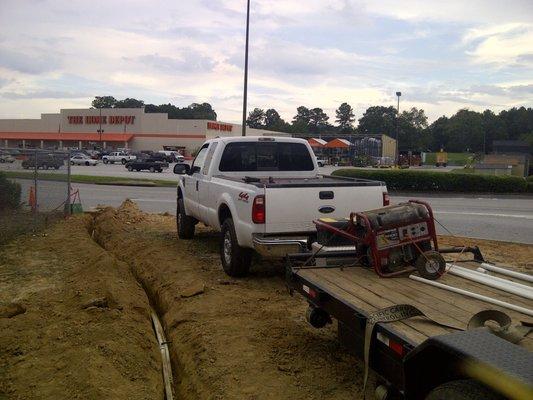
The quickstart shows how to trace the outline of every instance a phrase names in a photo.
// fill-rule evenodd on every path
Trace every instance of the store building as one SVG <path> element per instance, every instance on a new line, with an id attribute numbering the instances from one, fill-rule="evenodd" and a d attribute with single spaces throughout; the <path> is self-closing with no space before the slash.
<path id="1" fill-rule="evenodd" d="M 368 157 L 377 160 L 381 160 L 386 159 L 394 161 L 396 152 L 396 140 L 386 135 L 349 134 L 351 135 L 345 135 L 341 138 L 337 137 L 324 135 L 325 139 L 309 138 L 308 141 L 317 156 L 328 159 L 329 163 L 351 165 L 357 157 Z"/>
<path id="2" fill-rule="evenodd" d="M 205 140 L 216 137 L 241 135 L 241 125 L 217 121 L 169 119 L 167 113 L 145 113 L 143 108 L 110 108 L 108 109 L 62 109 L 56 114 L 42 114 L 40 119 L 0 119 L 0 147 L 29 148 L 79 148 L 89 149 L 102 148 L 109 149 L 128 148 L 134 150 L 183 150 L 185 155 L 189 154 L 200 146 Z M 247 128 L 247 136 L 288 136 L 286 133 Z"/>

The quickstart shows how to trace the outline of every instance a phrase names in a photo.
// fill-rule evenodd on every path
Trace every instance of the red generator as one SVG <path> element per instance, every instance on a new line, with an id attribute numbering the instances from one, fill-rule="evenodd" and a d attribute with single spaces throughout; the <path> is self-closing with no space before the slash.
<path id="1" fill-rule="evenodd" d="M 373 268 L 380 277 L 392 277 L 418 270 L 421 276 L 428 279 L 437 279 L 445 272 L 445 260 L 439 252 L 432 209 L 428 203 L 417 200 L 411 200 L 407 202 L 364 212 L 352 213 L 348 220 L 336 220 L 325 218 L 314 221 L 317 228 L 318 243 L 319 247 L 339 246 L 352 246 L 355 258 L 363 264 Z"/>

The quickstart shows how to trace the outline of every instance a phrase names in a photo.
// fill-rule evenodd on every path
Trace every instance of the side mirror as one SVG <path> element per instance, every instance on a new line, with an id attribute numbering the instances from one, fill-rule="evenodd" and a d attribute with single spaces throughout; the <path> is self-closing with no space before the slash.
<path id="1" fill-rule="evenodd" d="M 182 163 L 178 163 L 174 166 L 173 170 L 174 174 L 181 174 L 179 175 L 189 174 L 190 170 L 190 166 L 188 164 Z"/>

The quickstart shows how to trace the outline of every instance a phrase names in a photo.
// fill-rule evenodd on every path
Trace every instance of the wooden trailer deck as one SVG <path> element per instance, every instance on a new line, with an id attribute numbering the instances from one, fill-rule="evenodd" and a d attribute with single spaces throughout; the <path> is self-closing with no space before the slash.
<path id="1" fill-rule="evenodd" d="M 363 312 L 367 313 L 396 304 L 410 304 L 418 308 L 431 318 L 440 322 L 466 329 L 467 323 L 474 314 L 482 310 L 493 309 L 502 311 L 509 315 L 515 324 L 521 321 L 533 322 L 533 318 L 511 310 L 409 279 L 408 275 L 394 278 L 380 278 L 371 270 L 361 267 L 329 268 L 319 268 L 301 269 L 296 273 L 308 282 L 325 291 L 330 295 L 349 304 Z M 391 323 L 391 327 L 415 345 L 419 344 L 431 336 L 440 335 L 458 331 L 451 328 L 446 328 L 436 324 L 423 317 L 416 317 Z M 485 286 L 450 274 L 445 274 L 438 282 L 467 290 L 527 308 L 533 309 L 533 301 L 496 289 Z M 533 349 L 533 334 L 530 334 L 518 344 L 532 352 Z M 461 266 L 474 268 L 477 264 L 461 263 Z"/>

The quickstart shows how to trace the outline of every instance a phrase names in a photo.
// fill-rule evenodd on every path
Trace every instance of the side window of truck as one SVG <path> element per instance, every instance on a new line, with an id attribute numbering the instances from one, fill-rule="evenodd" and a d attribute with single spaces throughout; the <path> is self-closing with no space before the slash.
<path id="1" fill-rule="evenodd" d="M 213 144 L 212 142 L 208 150 L 206 158 L 204 162 L 204 165 L 202 169 L 202 174 L 206 176 L 208 172 L 212 161 L 213 155 L 218 144 L 218 142 L 214 142 Z"/>
<path id="2" fill-rule="evenodd" d="M 197 173 L 201 171 L 205 161 L 208 150 L 208 148 L 209 144 L 207 144 L 203 146 L 197 154 L 196 157 L 193 162 L 191 170 L 192 173 Z"/>

